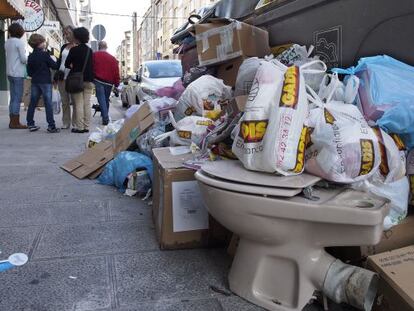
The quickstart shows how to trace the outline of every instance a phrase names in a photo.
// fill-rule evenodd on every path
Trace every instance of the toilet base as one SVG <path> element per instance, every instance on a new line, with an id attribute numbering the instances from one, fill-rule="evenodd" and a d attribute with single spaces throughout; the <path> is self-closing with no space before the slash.
<path id="1" fill-rule="evenodd" d="M 322 249 L 296 243 L 291 243 L 280 245 L 259 244 L 245 239 L 241 239 L 229 274 L 230 289 L 239 296 L 257 305 L 269 310 L 280 311 L 301 311 L 313 296 L 315 290 L 321 290 L 329 267 L 336 260 Z"/>

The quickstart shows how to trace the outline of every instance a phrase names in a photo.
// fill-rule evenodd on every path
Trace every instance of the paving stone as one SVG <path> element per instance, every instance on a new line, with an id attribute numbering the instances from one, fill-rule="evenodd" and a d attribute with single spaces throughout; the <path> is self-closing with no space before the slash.
<path id="1" fill-rule="evenodd" d="M 48 203 L 40 203 L 15 205 L 11 208 L 3 208 L 0 219 L 0 227 L 5 227 L 29 225 L 62 224 L 60 223 L 85 223 L 102 222 L 106 220 L 107 216 L 107 202 L 52 202 Z"/>
<path id="2" fill-rule="evenodd" d="M 102 258 L 75 259 L 69 260 L 30 262 L 24 266 L 1 273 L 0 310 L 5 311 L 81 311 L 103 309 L 111 306 L 109 277 L 106 259 Z"/>
<path id="3" fill-rule="evenodd" d="M 7 204 L 11 209 L 15 204 L 32 203 L 36 202 L 39 203 L 46 203 L 51 201 L 53 194 L 57 191 L 58 187 L 54 186 L 42 187 L 35 186 L 33 187 L 21 188 L 17 188 L 12 191 L 6 187 L 0 189 L 1 204 L 5 207 Z"/>
<path id="4" fill-rule="evenodd" d="M 32 247 L 35 239 L 42 227 L 29 226 L 31 227 L 28 227 L 0 228 L 0 249 L 1 253 L 0 255 L 0 259 L 7 259 L 10 254 L 17 253 L 22 253 L 29 254 Z M 0 278 L 0 288 L 2 287 L 1 276 Z"/>
<path id="5" fill-rule="evenodd" d="M 180 301 L 170 300 L 160 300 L 155 302 L 145 303 L 138 303 L 135 307 L 131 307 L 113 310 L 116 311 L 221 311 L 223 310 L 218 300 L 214 299 L 201 299 L 199 300 L 184 300 Z"/>
<path id="6" fill-rule="evenodd" d="M 54 193 L 52 200 L 57 201 L 65 202 L 66 201 L 71 201 L 75 199 L 80 200 L 85 199 L 89 201 L 100 201 L 108 198 L 119 199 L 125 196 L 114 187 L 110 186 L 100 185 L 95 181 L 91 183 L 86 187 L 81 184 L 75 184 L 70 187 L 62 186 L 60 188 L 57 192 Z M 126 198 L 132 200 L 135 198 Z"/>
<path id="7" fill-rule="evenodd" d="M 141 221 L 146 222 L 152 224 L 152 207 L 148 206 L 146 202 L 143 202 L 140 198 L 136 197 L 129 198 L 124 196 L 123 198 L 111 199 L 108 201 L 110 213 L 110 220 L 128 220 Z"/>
<path id="8" fill-rule="evenodd" d="M 266 310 L 249 302 L 237 296 L 232 295 L 234 296 L 226 297 L 220 297 L 219 300 L 223 309 L 223 311 L 231 311 L 235 310 L 240 311 L 264 311 Z"/>
<path id="9" fill-rule="evenodd" d="M 224 251 L 212 250 L 182 250 L 184 251 L 161 252 L 154 252 L 132 255 L 120 255 L 115 257 L 115 263 L 117 286 L 117 297 L 120 307 L 130 305 L 137 301 L 147 301 L 165 299 L 172 299 L 177 297 L 186 298 L 202 297 L 209 298 L 216 293 L 211 290 L 211 286 L 224 287 L 225 277 L 227 273 L 228 259 Z"/>
<path id="10" fill-rule="evenodd" d="M 107 222 L 105 223 L 70 225 L 57 225 L 47 226 L 44 231 L 38 246 L 34 253 L 34 258 L 52 258 L 78 256 L 101 254 L 133 253 L 140 251 L 159 249 L 155 239 L 155 231 L 146 224 L 134 222 Z"/>

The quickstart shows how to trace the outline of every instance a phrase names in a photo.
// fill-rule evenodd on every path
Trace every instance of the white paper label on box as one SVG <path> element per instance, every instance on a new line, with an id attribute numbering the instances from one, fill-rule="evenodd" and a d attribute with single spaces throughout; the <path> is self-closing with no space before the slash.
<path id="1" fill-rule="evenodd" d="M 183 155 L 191 152 L 191 150 L 189 146 L 179 146 L 175 147 L 169 147 L 169 148 L 171 155 L 175 156 L 179 155 Z"/>
<path id="2" fill-rule="evenodd" d="M 197 181 L 186 181 L 182 182 L 173 182 L 172 187 L 173 220 L 173 232 L 181 232 L 195 230 L 209 229 L 209 221 L 208 212 L 203 201 Z"/>

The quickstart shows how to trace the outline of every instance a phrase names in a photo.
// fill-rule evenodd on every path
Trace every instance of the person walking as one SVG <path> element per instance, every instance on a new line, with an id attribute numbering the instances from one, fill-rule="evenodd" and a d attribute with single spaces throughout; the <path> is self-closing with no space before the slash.
<path id="1" fill-rule="evenodd" d="M 28 56 L 27 73 L 32 78 L 31 87 L 31 95 L 30 102 L 27 113 L 27 124 L 31 133 L 40 129 L 41 128 L 35 125 L 34 116 L 36 107 L 41 95 L 43 96 L 47 121 L 48 125 L 47 131 L 50 133 L 57 133 L 60 131 L 56 127 L 53 113 L 52 100 L 52 78 L 50 69 L 56 70 L 59 68 L 57 63 L 54 61 L 46 50 L 46 40 L 42 35 L 36 34 L 32 34 L 29 39 L 29 45 L 33 48 L 33 52 Z"/>
<path id="2" fill-rule="evenodd" d="M 96 95 L 100 108 L 102 119 L 102 124 L 106 126 L 109 122 L 109 100 L 111 92 L 114 86 L 118 87 L 120 82 L 120 78 L 118 62 L 112 55 L 107 52 L 107 43 L 104 41 L 100 41 L 98 45 L 99 50 L 93 54 L 93 66 L 94 70 Z"/>
<path id="3" fill-rule="evenodd" d="M 94 87 L 93 82 L 94 80 L 92 56 L 93 52 L 87 45 L 89 41 L 89 31 L 83 27 L 73 29 L 73 35 L 77 46 L 71 48 L 65 62 L 65 67 L 70 69 L 70 72 L 83 73 L 83 91 L 71 94 L 71 97 L 74 105 L 75 113 L 75 127 L 70 130 L 74 133 L 85 133 L 89 132 L 89 128 L 91 117 L 91 109 L 90 100 Z"/>
<path id="4" fill-rule="evenodd" d="M 61 96 L 62 104 L 62 129 L 69 129 L 71 125 L 75 128 L 75 124 L 74 122 L 76 118 L 75 114 L 76 110 L 72 106 L 72 114 L 71 111 L 71 96 L 65 89 L 65 81 L 70 71 L 71 70 L 65 67 L 65 62 L 69 53 L 72 48 L 76 46 L 75 41 L 73 34 L 74 27 L 70 26 L 66 26 L 63 30 L 63 36 L 67 43 L 62 46 L 60 52 L 60 56 L 58 60 L 58 64 L 59 68 L 55 75 L 54 80 L 58 85 L 59 92 Z"/>
<path id="5" fill-rule="evenodd" d="M 22 26 L 16 23 L 12 23 L 8 28 L 9 38 L 5 43 L 6 63 L 6 70 L 10 88 L 10 95 L 9 114 L 10 118 L 9 127 L 11 129 L 23 129 L 28 128 L 20 123 L 20 106 L 22 101 L 24 86 L 24 80 L 26 73 L 27 56 L 26 55 L 25 44 L 21 39 L 25 32 Z"/>

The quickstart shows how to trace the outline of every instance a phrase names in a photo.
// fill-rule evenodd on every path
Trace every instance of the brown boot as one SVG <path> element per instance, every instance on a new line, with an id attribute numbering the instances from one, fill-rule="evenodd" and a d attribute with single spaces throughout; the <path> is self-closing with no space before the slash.
<path id="1" fill-rule="evenodd" d="M 20 124 L 19 118 L 21 117 L 18 115 L 10 115 L 10 119 L 9 128 L 12 129 L 27 129 L 27 126 Z"/>

